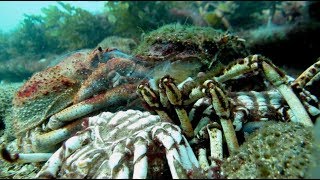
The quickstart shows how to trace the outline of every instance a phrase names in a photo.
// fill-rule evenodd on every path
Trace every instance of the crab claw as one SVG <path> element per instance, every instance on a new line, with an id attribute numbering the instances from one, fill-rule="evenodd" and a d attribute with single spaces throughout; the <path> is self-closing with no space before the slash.
<path id="1" fill-rule="evenodd" d="M 68 122 L 84 116 L 93 112 L 99 110 L 103 108 L 110 108 L 126 104 L 131 100 L 136 99 L 136 84 L 123 84 L 112 89 L 108 91 L 81 102 L 73 105 L 67 108 L 52 116 L 49 120 L 47 127 L 54 130 L 60 128 Z"/>

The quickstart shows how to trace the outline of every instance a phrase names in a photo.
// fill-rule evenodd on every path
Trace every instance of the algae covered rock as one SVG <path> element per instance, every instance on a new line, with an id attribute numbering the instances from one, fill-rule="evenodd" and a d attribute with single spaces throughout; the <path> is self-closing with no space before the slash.
<path id="1" fill-rule="evenodd" d="M 318 119 L 313 130 L 314 136 L 314 142 L 313 157 L 315 162 L 311 168 L 309 169 L 307 178 L 315 179 L 319 179 L 320 177 L 320 122 Z"/>
<path id="2" fill-rule="evenodd" d="M 227 178 L 305 178 L 308 176 L 307 172 L 309 167 L 315 162 L 312 154 L 313 148 L 313 140 L 312 127 L 305 127 L 300 124 L 291 122 L 287 123 L 279 122 L 270 122 L 270 123 L 248 136 L 246 142 L 240 147 L 239 151 L 228 158 L 222 165 L 222 169 Z"/>

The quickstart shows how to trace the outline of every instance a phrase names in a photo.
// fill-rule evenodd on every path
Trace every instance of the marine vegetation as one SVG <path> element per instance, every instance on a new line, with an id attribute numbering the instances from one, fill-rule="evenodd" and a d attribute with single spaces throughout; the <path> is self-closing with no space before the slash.
<path id="1" fill-rule="evenodd" d="M 149 1 L 143 1 L 145 2 L 137 1 L 109 1 L 105 3 L 105 11 L 108 19 L 114 28 L 113 29 L 113 34 L 136 39 L 140 39 L 140 35 L 144 32 L 154 30 L 166 24 L 175 22 L 179 21 L 179 17 L 172 16 L 169 11 L 175 4 L 175 2 Z"/>
<path id="2" fill-rule="evenodd" d="M 58 2 L 60 7 L 55 6 L 51 6 L 42 9 L 42 15 L 25 15 L 24 19 L 16 29 L 9 33 L 1 33 L 0 38 L 0 62 L 9 61 L 16 59 L 20 59 L 20 63 L 26 63 L 26 64 L 39 61 L 40 59 L 47 58 L 55 54 L 59 54 L 84 48 L 93 48 L 101 41 L 110 34 L 108 22 L 104 16 L 94 15 L 83 9 L 74 7 L 66 3 Z M 25 74 L 18 74 L 13 71 L 18 71 L 14 65 L 8 69 L 12 69 L 12 71 L 6 69 L 5 71 L 21 80 L 29 77 L 33 73 L 43 69 L 36 69 L 30 73 L 27 68 Z M 4 79 L 13 80 L 9 77 L 2 77 L 0 79 Z M 7 65 L 14 64 L 15 63 L 10 63 Z"/>

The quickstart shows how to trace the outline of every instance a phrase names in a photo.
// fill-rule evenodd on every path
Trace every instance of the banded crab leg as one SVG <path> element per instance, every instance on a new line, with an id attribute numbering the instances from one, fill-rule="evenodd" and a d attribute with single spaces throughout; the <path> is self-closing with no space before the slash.
<path id="1" fill-rule="evenodd" d="M 160 80 L 161 86 L 158 87 L 160 87 L 164 88 L 168 99 L 170 103 L 174 106 L 175 109 L 181 124 L 181 127 L 183 131 L 186 135 L 189 138 L 194 136 L 194 132 L 189 118 L 187 113 L 184 108 L 183 110 L 182 104 L 183 106 L 182 96 L 180 91 L 176 85 L 175 84 L 173 79 L 169 76 L 165 76 Z"/>
<path id="2" fill-rule="evenodd" d="M 318 58 L 316 62 L 308 68 L 297 78 L 296 79 L 292 84 L 293 88 L 295 86 L 299 86 L 300 88 L 304 88 L 306 86 L 310 85 L 315 81 L 320 79 L 320 58 Z"/>
<path id="3" fill-rule="evenodd" d="M 89 137 L 89 133 L 88 131 L 86 132 L 72 137 L 65 142 L 64 142 L 63 146 L 56 151 L 45 164 L 38 173 L 37 172 L 36 178 L 56 178 L 58 171 L 59 171 L 62 164 L 62 160 L 67 159 L 73 152 L 81 147 L 86 143 L 86 139 L 90 138 Z"/>
<path id="4" fill-rule="evenodd" d="M 161 119 L 165 121 L 172 122 L 171 118 L 168 115 L 164 110 L 164 108 L 158 95 L 155 91 L 151 89 L 149 84 L 147 83 L 143 84 L 138 85 L 137 90 L 137 92 L 151 108 L 156 111 L 156 112 L 160 117 Z"/>
<path id="5" fill-rule="evenodd" d="M 165 147 L 166 151 L 166 155 L 168 163 L 173 179 L 182 178 L 189 178 L 188 172 L 192 170 L 199 170 L 200 167 L 195 155 L 192 150 L 187 140 L 181 133 L 179 127 L 170 123 L 164 122 L 158 125 L 151 129 L 152 138 L 157 140 L 159 142 Z"/>
<path id="6" fill-rule="evenodd" d="M 233 124 L 230 118 L 230 105 L 229 100 L 226 95 L 224 90 L 220 85 L 219 83 L 212 80 L 206 80 L 203 85 L 204 85 L 204 89 L 203 89 L 210 98 L 211 96 L 212 102 L 212 106 L 216 113 L 219 117 L 220 119 L 220 123 L 222 127 L 223 131 L 227 144 L 230 154 L 236 151 L 239 147 L 239 146 L 233 125 Z"/>
<path id="7" fill-rule="evenodd" d="M 199 164 L 186 138 L 182 135 L 179 127 L 170 123 L 166 122 L 159 122 L 152 127 L 151 131 L 151 135 L 145 131 L 141 131 L 133 138 L 126 142 L 123 141 L 118 143 L 115 147 L 109 159 L 109 166 L 111 170 L 112 178 L 129 178 L 129 168 L 126 159 L 130 157 L 132 150 L 133 152 L 133 163 L 134 167 L 133 172 L 133 178 L 147 178 L 148 163 L 148 159 L 147 155 L 148 147 L 151 143 L 150 139 L 154 139 L 160 143 L 165 148 L 166 156 L 171 173 L 173 178 L 188 178 L 188 172 L 190 171 L 199 170 Z M 134 147 L 134 149 L 129 151 L 125 151 L 126 146 Z"/>
<path id="8" fill-rule="evenodd" d="M 311 87 L 313 86 L 315 82 L 320 80 L 320 58 L 318 58 L 316 62 L 304 71 L 291 85 L 295 92 L 299 93 L 303 100 L 306 100 L 303 102 L 307 109 L 310 114 L 318 119 L 320 118 L 319 113 L 320 115 L 320 106 L 318 98 L 310 93 L 306 88 Z"/>
<path id="9" fill-rule="evenodd" d="M 238 60 L 230 64 L 217 76 L 212 78 L 221 83 L 240 75 L 244 73 L 249 72 L 261 70 L 269 81 L 273 84 L 282 95 L 292 110 L 292 111 L 297 118 L 298 122 L 308 126 L 314 126 L 306 110 L 297 96 L 293 91 L 291 87 L 288 83 L 288 80 L 286 75 L 270 61 L 264 57 L 259 55 L 253 55 L 247 57 L 243 59 Z"/>
<path id="10" fill-rule="evenodd" d="M 192 143 L 204 139 L 205 141 L 209 136 L 210 148 L 210 158 L 211 162 L 210 166 L 208 160 L 207 155 L 207 151 L 205 147 L 200 147 L 198 153 L 198 158 L 201 169 L 203 169 L 207 173 L 210 167 L 214 167 L 217 165 L 216 160 L 218 160 L 222 161 L 223 157 L 223 144 L 221 127 L 217 122 L 210 123 L 205 126 L 203 126 L 194 139 L 191 140 Z"/>
<path id="11" fill-rule="evenodd" d="M 113 150 L 112 154 L 111 154 L 109 162 L 109 166 L 111 170 L 111 175 L 113 179 L 120 179 L 118 178 L 124 179 L 128 179 L 129 177 L 129 169 L 127 161 L 125 159 L 127 158 L 128 154 L 129 153 L 125 151 L 125 144 L 120 142 L 120 143 L 117 144 Z"/>
<path id="12" fill-rule="evenodd" d="M 148 160 L 146 155 L 147 153 L 149 141 L 147 132 L 143 131 L 138 134 L 134 144 L 134 157 L 133 162 L 134 166 L 133 179 L 143 179 L 147 178 Z"/>
<path id="13" fill-rule="evenodd" d="M 21 142 L 21 146 L 23 146 L 23 148 L 29 148 L 25 150 L 30 151 L 32 148 L 32 152 L 49 152 L 53 148 L 55 149 L 59 142 L 61 142 L 69 137 L 74 133 L 81 129 L 81 120 L 76 120 L 78 121 L 73 122 L 62 128 L 43 134 L 39 134 L 38 130 L 31 132 L 31 138 L 30 136 L 32 142 L 31 144 L 31 148 L 30 150 L 30 145 L 28 141 L 25 141 Z M 21 153 L 11 154 L 5 147 L 1 147 L 1 157 L 8 162 L 21 163 L 41 162 L 46 161 L 50 158 L 53 153 Z"/>

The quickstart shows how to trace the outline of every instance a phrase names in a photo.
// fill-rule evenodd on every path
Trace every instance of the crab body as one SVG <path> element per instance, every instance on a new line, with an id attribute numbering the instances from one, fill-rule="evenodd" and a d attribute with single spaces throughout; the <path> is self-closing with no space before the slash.
<path id="1" fill-rule="evenodd" d="M 26 147 L 26 152 L 55 152 L 38 175 L 38 177 L 66 177 L 70 174 L 94 178 L 102 177 L 111 178 L 122 177 L 127 178 L 132 176 L 138 178 L 153 177 L 154 171 L 150 169 L 149 163 L 162 170 L 169 168 L 173 178 L 180 177 L 178 171 L 185 177 L 190 177 L 190 172 L 203 172 L 207 175 L 216 173 L 209 170 L 217 169 L 225 153 L 221 146 L 226 142 L 229 154 L 235 152 L 239 146 L 237 132 L 241 130 L 248 131 L 259 126 L 261 121 L 271 120 L 294 121 L 311 126 L 320 113 L 318 99 L 308 91 L 314 81 L 318 80 L 319 62 L 312 66 L 296 80 L 289 81 L 287 76 L 270 61 L 260 55 L 252 55 L 242 58 L 247 55 L 241 38 L 215 32 L 212 37 L 199 32 L 195 40 L 190 38 L 190 31 L 201 31 L 186 27 L 163 27 L 169 32 L 168 37 L 150 33 L 144 40 L 150 44 L 142 44 L 133 57 L 114 49 L 97 49 L 92 52 L 83 51 L 72 54 L 56 66 L 34 75 L 18 92 L 14 100 L 14 116 L 13 127 L 22 141 L 21 146 Z M 123 112 L 116 113 L 122 116 L 115 119 L 98 117 L 94 119 L 83 118 L 97 113 L 103 110 L 111 111 L 124 110 L 131 101 L 136 100 L 138 93 L 148 107 L 159 115 L 155 118 L 148 114 L 151 119 L 123 117 Z M 165 75 L 160 80 L 156 78 L 168 73 L 174 77 L 184 71 L 188 72 L 193 69 L 195 73 L 183 74 L 190 77 L 185 80 L 185 76 L 179 77 L 178 86 L 172 77 Z M 252 86 L 251 78 L 262 73 L 263 85 Z M 232 61 L 228 66 L 215 69 L 217 62 L 226 63 Z M 244 86 L 233 84 L 245 78 Z M 147 76 L 151 79 L 148 84 L 143 79 Z M 167 158 L 168 166 L 163 162 L 164 156 Z M 166 70 L 167 67 L 171 68 L 176 74 Z M 60 149 L 56 148 L 67 139 Z M 139 154 L 138 149 L 143 149 L 143 154 Z M 198 159 L 192 156 L 194 151 Z M 207 159 L 211 159 L 210 166 Z M 176 71 L 179 66 L 181 71 Z"/>
<path id="2" fill-rule="evenodd" d="M 143 112 L 135 110 L 127 110 L 114 113 L 104 112 L 96 116 L 89 118 L 83 127 L 84 129 L 71 138 L 66 141 L 61 148 L 56 151 L 43 167 L 37 175 L 38 178 L 109 178 L 158 178 L 163 177 L 171 178 L 192 177 L 197 173 L 193 171 L 200 172 L 199 165 L 193 152 L 178 126 L 163 121 L 156 115 L 152 115 L 148 112 Z"/>
<path id="3" fill-rule="evenodd" d="M 64 178 L 68 177 L 89 178 L 141 178 L 162 177 L 171 174 L 172 178 L 197 178 L 224 177 L 225 175 L 219 170 L 223 159 L 226 155 L 222 147 L 225 141 L 230 154 L 236 151 L 238 147 L 239 131 L 251 132 L 269 120 L 288 121 L 310 125 L 308 121 L 302 122 L 300 113 L 296 115 L 279 90 L 264 82 L 268 86 L 265 91 L 250 91 L 228 92 L 223 86 L 223 78 L 221 74 L 212 78 L 213 80 L 201 80 L 197 82 L 191 78 L 176 86 L 173 79 L 169 76 L 163 77 L 159 82 L 159 89 L 152 89 L 144 82 L 138 86 L 138 91 L 142 98 L 160 116 L 152 115 L 148 112 L 144 112 L 129 110 L 125 112 L 121 111 L 114 113 L 106 112 L 91 118 L 83 123 L 84 129 L 68 140 L 54 154 L 38 173 L 37 177 Z M 302 101 L 307 109 L 308 115 L 313 114 L 317 111 L 305 105 L 317 100 L 305 91 L 297 97 L 308 97 L 306 101 Z M 303 84 L 299 79 L 286 81 L 293 88 L 298 90 L 296 83 Z M 251 56 L 244 60 L 258 61 L 264 57 Z M 190 135 L 186 128 L 195 128 Z M 190 127 L 182 123 L 191 123 Z M 313 121 L 318 116 L 312 116 Z M 283 75 L 284 79 L 290 78 Z M 220 83 L 214 81 L 220 79 Z M 167 164 L 163 160 L 167 158 Z M 211 160 L 210 165 L 207 159 Z M 223 73 L 225 77 L 227 72 Z M 183 120 L 180 118 L 188 118 Z"/>
<path id="4" fill-rule="evenodd" d="M 239 139 L 244 140 L 243 133 L 236 133 L 240 131 L 249 133 L 260 127 L 269 120 L 278 121 L 291 121 L 304 124 L 306 126 L 313 126 L 313 123 L 320 117 L 319 102 L 316 96 L 312 95 L 307 89 L 312 89 L 312 84 L 318 81 L 319 67 L 319 61 L 314 64 L 309 68 L 298 78 L 294 79 L 286 75 L 270 61 L 264 57 L 259 55 L 252 55 L 231 63 L 218 73 L 213 76 L 209 76 L 200 78 L 190 78 L 177 85 L 172 77 L 168 75 L 164 76 L 160 81 L 156 89 L 151 88 L 148 83 L 143 83 L 138 86 L 138 91 L 144 101 L 158 114 L 164 119 L 173 123 L 180 125 L 183 134 L 188 138 L 190 143 L 197 155 L 201 168 L 206 171 L 215 166 L 228 154 L 236 152 L 239 147 Z M 261 73 L 265 79 L 260 83 L 265 85 L 258 88 L 264 87 L 264 91 L 257 91 L 253 90 L 232 92 L 227 89 L 237 89 L 232 87 L 228 87 L 228 81 L 243 78 L 254 77 L 247 73 L 252 73 L 256 75 Z M 224 142 L 226 143 L 228 151 L 222 149 Z M 245 89 L 249 88 L 247 86 L 239 85 Z M 208 163 L 207 159 L 211 159 L 211 164 Z"/>
<path id="5" fill-rule="evenodd" d="M 26 136 L 28 131 L 32 130 L 39 126 L 37 133 L 33 137 L 65 127 L 68 135 L 64 135 L 58 138 L 56 144 L 77 130 L 78 123 L 74 123 L 73 126 L 66 127 L 67 123 L 104 108 L 108 108 L 111 112 L 122 106 L 125 106 L 135 99 L 135 83 L 144 78 L 148 69 L 137 64 L 133 58 L 115 49 L 107 49 L 103 50 L 99 48 L 93 51 L 84 50 L 70 54 L 54 67 L 50 67 L 43 71 L 35 74 L 24 84 L 16 94 L 13 100 L 13 119 L 12 123 L 15 134 L 15 136 L 20 138 Z M 39 145 L 40 147 L 33 146 L 30 150 L 36 152 L 42 151 L 46 148 L 48 149 L 44 151 L 50 151 L 49 144 L 43 145 Z M 31 142 L 38 140 L 32 139 Z"/>
<path id="6" fill-rule="evenodd" d="M 34 74 L 19 90 L 13 100 L 13 115 L 12 126 L 16 137 L 20 138 L 23 137 L 33 137 L 30 142 L 39 142 L 27 152 L 42 152 L 44 149 L 47 153 L 56 148 L 48 148 L 52 144 L 57 144 L 77 131 L 80 121 L 71 125 L 70 123 L 89 115 L 93 113 L 97 113 L 103 109 L 114 112 L 125 106 L 129 108 L 128 104 L 135 100 L 140 100 L 135 92 L 136 86 L 142 79 L 149 78 L 156 78 L 162 75 L 158 72 L 173 73 L 178 73 L 185 72 L 186 76 L 190 75 L 189 70 L 193 74 L 210 69 L 217 62 L 227 61 L 228 57 L 232 60 L 247 54 L 242 39 L 215 30 L 211 28 L 200 28 L 177 25 L 174 29 L 172 26 L 164 26 L 153 33 L 158 33 L 163 30 L 170 31 L 169 35 L 162 36 L 160 40 L 149 40 L 153 32 L 145 38 L 133 56 L 125 54 L 115 49 L 104 49 L 98 48 L 92 51 L 88 50 L 84 50 L 72 53 L 62 58 L 60 63 L 41 72 Z M 196 43 L 187 37 L 195 35 L 202 40 Z M 54 135 L 40 136 L 39 135 L 58 130 Z M 32 131 L 37 128 L 36 133 Z M 59 133 L 59 136 L 52 138 Z M 147 44 L 147 48 L 143 48 Z"/>

